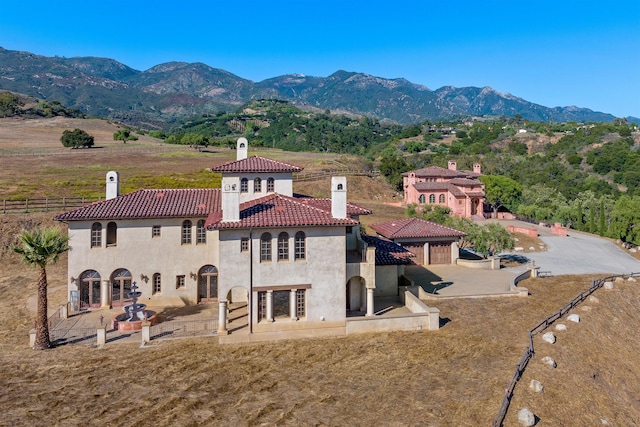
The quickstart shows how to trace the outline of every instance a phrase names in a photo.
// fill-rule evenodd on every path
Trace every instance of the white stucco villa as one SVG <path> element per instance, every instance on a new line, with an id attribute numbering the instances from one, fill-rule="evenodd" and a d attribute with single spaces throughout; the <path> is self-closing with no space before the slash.
<path id="1" fill-rule="evenodd" d="M 413 254 L 395 243 L 360 233 L 359 216 L 372 212 L 347 201 L 346 177 L 334 177 L 331 181 L 331 200 L 293 194 L 292 173 L 302 171 L 297 166 L 257 156 L 248 157 L 248 141 L 240 137 L 237 148 L 237 160 L 213 167 L 211 171 L 222 174 L 221 189 L 147 189 L 120 195 L 118 172 L 108 172 L 106 182 L 107 199 L 58 215 L 55 219 L 67 223 L 71 246 L 68 261 L 70 303 L 82 307 L 111 307 L 125 304 L 134 280 L 142 294 L 140 301 L 150 306 L 176 306 L 215 302 L 219 304 L 218 334 L 227 334 L 228 304 L 245 302 L 248 313 L 249 334 L 291 332 L 293 336 L 339 335 L 349 333 L 347 317 L 355 313 L 374 319 L 374 296 L 399 296 L 398 280 Z M 398 329 L 437 329 L 432 309 L 431 322 Z M 410 297 L 418 306 L 410 312 L 428 312 Z"/>

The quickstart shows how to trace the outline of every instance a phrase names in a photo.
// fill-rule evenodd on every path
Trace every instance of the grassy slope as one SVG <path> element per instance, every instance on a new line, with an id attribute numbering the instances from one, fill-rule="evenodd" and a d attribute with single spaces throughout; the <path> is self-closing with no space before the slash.
<path id="1" fill-rule="evenodd" d="M 218 346 L 213 338 L 164 341 L 144 350 L 129 344 L 111 344 L 101 351 L 85 346 L 67 346 L 40 353 L 27 349 L 27 333 L 35 314 L 27 308 L 27 301 L 36 291 L 37 272 L 22 266 L 6 247 L 21 227 L 49 221 L 53 214 L 0 216 L 0 384 L 0 425 L 127 425 L 150 421 L 159 426 L 210 424 L 221 425 L 489 425 L 497 413 L 503 394 L 527 342 L 526 331 L 589 285 L 590 277 L 576 276 L 529 280 L 525 284 L 532 292 L 529 298 L 465 299 L 438 302 L 444 325 L 440 331 L 365 335 L 343 338 L 288 341 L 261 344 Z M 637 284 L 625 283 L 612 291 L 598 290 L 599 303 L 587 303 L 591 311 L 578 310 L 584 321 L 559 334 L 554 346 L 536 341 L 537 352 L 517 389 L 506 425 L 516 425 L 516 411 L 527 405 L 548 425 L 594 425 L 605 419 L 612 425 L 640 424 L 640 367 L 635 363 L 640 345 L 634 335 L 640 324 L 637 312 L 640 290 Z M 350 186 L 357 198 L 379 213 L 366 221 L 382 219 L 402 212 L 382 205 L 383 184 L 355 180 Z M 67 277 L 65 257 L 49 269 L 51 306 L 65 301 Z M 288 161 L 312 168 L 323 168 L 323 159 L 308 155 Z M 532 377 L 540 380 L 546 388 L 543 395 L 535 395 L 526 388 Z M 539 361 L 546 354 L 558 360 L 558 369 L 550 370 Z M 295 191 L 324 193 L 322 182 L 318 189 L 306 184 Z M 192 158 L 178 156 L 180 168 L 187 168 Z M 100 170 L 99 188 L 105 178 Z"/>

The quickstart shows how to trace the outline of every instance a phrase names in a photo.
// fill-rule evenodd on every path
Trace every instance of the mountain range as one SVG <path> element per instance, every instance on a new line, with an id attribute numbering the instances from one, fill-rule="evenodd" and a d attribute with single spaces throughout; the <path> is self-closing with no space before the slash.
<path id="1" fill-rule="evenodd" d="M 424 121 L 476 116 L 520 116 L 531 121 L 587 121 L 610 122 L 615 119 L 613 115 L 573 106 L 549 108 L 491 88 L 444 86 L 435 91 L 402 78 L 387 79 L 356 72 L 338 71 L 327 77 L 316 77 L 296 74 L 280 76 L 257 82 L 242 78 L 222 69 L 213 68 L 202 63 L 169 62 L 155 66 L 145 71 L 136 70 L 112 59 L 93 57 L 47 57 L 31 53 L 0 48 L 0 89 L 49 100 L 56 100 L 69 107 L 76 108 L 89 115 L 109 118 L 145 128 L 161 127 L 188 116 L 234 110 L 249 100 L 274 98 L 288 101 L 302 108 L 307 107 L 373 117 L 405 124 Z"/>

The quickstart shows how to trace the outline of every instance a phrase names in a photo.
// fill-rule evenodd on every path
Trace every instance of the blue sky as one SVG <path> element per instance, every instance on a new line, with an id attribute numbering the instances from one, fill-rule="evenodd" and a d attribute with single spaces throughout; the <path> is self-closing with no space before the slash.
<path id="1" fill-rule="evenodd" d="M 549 107 L 574 105 L 621 116 L 640 116 L 640 0 L 620 0 L 615 2 L 562 0 L 529 2 L 509 1 L 380 1 L 340 0 L 200 1 L 184 0 L 179 2 L 136 0 L 101 2 L 85 1 L 21 1 L 0 0 L 0 47 L 50 56 L 95 56 L 113 58 L 135 69 L 143 70 L 167 61 L 201 62 L 254 81 L 291 73 L 327 76 L 338 70 L 362 72 L 385 78 L 404 78 L 433 89 L 443 86 L 487 86 Z"/>

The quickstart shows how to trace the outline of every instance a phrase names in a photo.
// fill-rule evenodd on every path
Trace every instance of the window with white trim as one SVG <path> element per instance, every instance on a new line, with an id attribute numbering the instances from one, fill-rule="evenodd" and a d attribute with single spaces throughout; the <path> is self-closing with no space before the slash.
<path id="1" fill-rule="evenodd" d="M 182 222 L 181 237 L 181 244 L 189 244 L 192 242 L 191 237 L 191 233 L 192 223 L 190 220 L 186 220 Z"/>
<path id="2" fill-rule="evenodd" d="M 261 262 L 267 262 L 272 260 L 272 256 L 271 251 L 272 251 L 271 244 L 272 246 L 271 240 L 272 238 L 270 233 L 263 233 L 260 240 L 260 258 Z"/>
<path id="3" fill-rule="evenodd" d="M 102 226 L 101 224 L 97 222 L 92 225 L 91 230 L 91 247 L 93 248 L 102 246 Z"/>
<path id="4" fill-rule="evenodd" d="M 285 232 L 281 232 L 278 236 L 277 244 L 278 254 L 278 261 L 289 261 L 289 235 Z"/>
<path id="5" fill-rule="evenodd" d="M 274 178 L 271 177 L 267 179 L 267 192 L 274 192 L 275 190 L 275 182 Z"/>
<path id="6" fill-rule="evenodd" d="M 152 294 L 160 294 L 161 292 L 161 274 L 159 273 L 155 273 L 152 277 Z"/>
<path id="7" fill-rule="evenodd" d="M 260 193 L 262 190 L 261 191 L 262 181 L 260 177 L 254 179 L 254 193 Z"/>
<path id="8" fill-rule="evenodd" d="M 202 219 L 197 222 L 196 235 L 196 242 L 199 244 L 206 243 L 206 234 L 205 221 L 206 220 Z"/>
<path id="9" fill-rule="evenodd" d="M 248 188 L 248 179 L 246 178 L 242 178 L 240 184 L 241 182 L 240 189 L 241 193 L 246 193 L 249 191 Z"/>
<path id="10" fill-rule="evenodd" d="M 306 259 L 306 236 L 304 232 L 298 231 L 295 236 L 294 248 L 295 254 L 295 260 L 302 260 Z"/>

